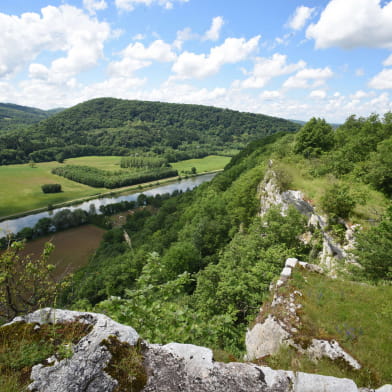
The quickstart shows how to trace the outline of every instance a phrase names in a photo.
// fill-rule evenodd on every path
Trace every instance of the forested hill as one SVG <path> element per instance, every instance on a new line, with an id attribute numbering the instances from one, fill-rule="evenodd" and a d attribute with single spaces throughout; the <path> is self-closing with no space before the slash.
<path id="1" fill-rule="evenodd" d="M 229 149 L 240 149 L 252 141 L 279 131 L 297 131 L 300 126 L 290 121 L 258 114 L 246 113 L 206 106 L 125 100 L 110 98 L 99 98 L 76 105 L 21 131 L 9 132 L 0 136 L 0 164 L 17 163 L 33 160 L 37 162 L 54 160 L 61 153 L 63 158 L 87 155 L 126 155 L 132 152 L 150 152 L 156 154 L 166 154 L 169 161 L 187 158 L 198 157 L 211 153 L 225 152 Z"/>
<path id="2" fill-rule="evenodd" d="M 57 109 L 46 111 L 40 109 L 29 107 L 8 103 L 0 103 L 0 132 L 8 131 L 13 130 L 25 128 L 27 126 L 34 123 L 38 123 L 39 121 L 43 120 L 56 113 L 62 109 Z"/>

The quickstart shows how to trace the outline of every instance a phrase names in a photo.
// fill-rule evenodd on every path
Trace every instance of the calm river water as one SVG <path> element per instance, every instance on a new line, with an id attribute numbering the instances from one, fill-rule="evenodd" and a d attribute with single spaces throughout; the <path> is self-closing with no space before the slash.
<path id="1" fill-rule="evenodd" d="M 2 237 L 8 232 L 16 233 L 26 227 L 32 227 L 42 218 L 52 216 L 57 212 L 64 209 L 71 209 L 69 210 L 81 209 L 88 211 L 91 204 L 95 205 L 96 211 L 99 213 L 100 206 L 116 203 L 122 201 L 134 201 L 142 193 L 148 196 L 153 196 L 160 194 L 171 193 L 176 190 L 186 191 L 188 189 L 192 189 L 203 183 L 211 180 L 217 173 L 212 173 L 178 181 L 165 185 L 157 187 L 141 192 L 118 196 L 105 197 L 94 199 L 78 204 L 66 207 L 59 208 L 10 220 L 0 222 L 0 237 Z"/>

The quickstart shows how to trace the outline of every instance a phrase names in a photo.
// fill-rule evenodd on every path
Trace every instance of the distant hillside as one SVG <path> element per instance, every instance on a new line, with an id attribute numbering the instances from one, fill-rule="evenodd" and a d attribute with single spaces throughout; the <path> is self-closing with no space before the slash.
<path id="1" fill-rule="evenodd" d="M 9 103 L 0 103 L 0 132 L 13 130 L 22 128 L 26 126 L 40 121 L 45 119 L 54 114 L 64 109 L 55 109 L 47 111 L 42 110 L 35 108 L 23 106 L 18 105 Z"/>
<path id="2" fill-rule="evenodd" d="M 246 113 L 206 106 L 123 100 L 111 98 L 99 98 L 79 104 L 54 115 L 32 126 L 26 131 L 10 132 L 0 138 L 0 164 L 26 162 L 31 159 L 35 161 L 47 161 L 58 159 L 60 153 L 63 158 L 87 155 L 125 155 L 136 152 L 143 153 L 165 154 L 170 161 L 207 155 L 207 153 L 221 153 L 230 149 L 240 149 L 252 141 L 279 131 L 297 131 L 301 126 L 290 121 L 258 114 Z"/>

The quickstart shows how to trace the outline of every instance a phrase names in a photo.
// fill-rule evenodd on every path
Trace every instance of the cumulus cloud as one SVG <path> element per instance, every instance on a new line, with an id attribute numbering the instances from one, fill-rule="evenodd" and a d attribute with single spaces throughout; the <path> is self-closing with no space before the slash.
<path id="1" fill-rule="evenodd" d="M 177 2 L 184 3 L 190 1 L 188 0 L 115 0 L 115 4 L 118 9 L 122 11 L 132 11 L 134 10 L 136 6 L 141 5 L 150 6 L 154 5 L 158 5 L 165 8 L 166 9 L 172 9 L 173 7 L 173 3 Z"/>
<path id="2" fill-rule="evenodd" d="M 380 73 L 373 77 L 369 82 L 369 87 L 377 89 L 392 89 L 392 69 L 383 69 Z"/>
<path id="3" fill-rule="evenodd" d="M 390 55 L 389 56 L 389 57 L 384 60 L 383 65 L 386 66 L 392 66 L 392 54 Z"/>
<path id="4" fill-rule="evenodd" d="M 58 77 L 66 78 L 94 66 L 103 55 L 103 44 L 110 36 L 110 28 L 108 24 L 91 18 L 80 10 L 72 6 L 63 5 L 59 7 L 48 6 L 41 10 L 42 15 L 35 13 L 26 13 L 18 17 L 0 13 L 0 22 L 3 32 L 0 36 L 0 77 L 5 77 L 14 74 L 36 58 L 42 51 L 65 52 L 66 55 L 53 61 L 50 71 L 51 75 L 57 74 Z M 37 64 L 31 70 L 32 74 L 37 73 Z"/>
<path id="5" fill-rule="evenodd" d="M 293 64 L 287 64 L 287 56 L 277 53 L 276 53 L 270 58 L 257 58 L 255 64 L 254 68 L 250 74 L 248 78 L 241 82 L 237 81 L 233 84 L 237 87 L 248 88 L 261 88 L 265 86 L 272 78 L 283 75 L 292 73 L 297 71 L 305 67 L 306 63 L 302 60 L 297 63 Z"/>
<path id="6" fill-rule="evenodd" d="M 318 22 L 309 26 L 306 32 L 306 36 L 315 40 L 315 44 L 316 48 L 325 48 L 337 46 L 347 49 L 358 47 L 375 47 L 392 48 L 392 1 L 382 7 L 379 0 L 331 0 L 322 13 Z"/>
<path id="7" fill-rule="evenodd" d="M 120 54 L 122 59 L 118 61 L 114 61 L 110 63 L 108 68 L 110 76 L 127 76 L 131 77 L 136 70 L 147 67 L 147 66 L 151 65 L 152 61 L 165 62 L 171 62 L 176 59 L 176 55 L 172 50 L 170 45 L 161 40 L 157 40 L 146 46 L 139 42 L 129 44 Z"/>
<path id="8" fill-rule="evenodd" d="M 205 40 L 217 41 L 219 39 L 221 28 L 223 27 L 224 23 L 223 17 L 219 16 L 213 18 L 212 23 L 210 28 L 205 34 L 203 38 Z"/>
<path id="9" fill-rule="evenodd" d="M 325 99 L 327 95 L 326 91 L 322 90 L 314 90 L 310 92 L 309 96 L 312 98 L 321 99 Z"/>
<path id="10" fill-rule="evenodd" d="M 174 79 L 183 79 L 194 78 L 201 79 L 217 73 L 224 64 L 236 63 L 246 59 L 252 53 L 257 49 L 260 36 L 255 36 L 247 41 L 243 38 L 227 38 L 223 44 L 219 46 L 213 47 L 208 55 L 204 54 L 197 54 L 186 51 L 181 54 L 173 65 L 172 70 L 175 74 Z"/>
<path id="11" fill-rule="evenodd" d="M 107 8 L 107 4 L 105 0 L 83 0 L 83 6 L 88 10 L 90 14 L 95 14 L 97 10 L 98 11 L 103 10 Z"/>
<path id="12" fill-rule="evenodd" d="M 360 100 L 369 96 L 370 94 L 362 90 L 357 90 L 356 92 L 350 95 L 350 98 L 353 99 Z"/>
<path id="13" fill-rule="evenodd" d="M 192 32 L 191 28 L 187 27 L 182 30 L 177 31 L 176 35 L 176 39 L 173 43 L 173 47 L 177 49 L 181 50 L 184 43 L 184 42 L 189 40 L 198 38 L 199 36 L 196 34 Z"/>
<path id="14" fill-rule="evenodd" d="M 265 90 L 260 94 L 260 98 L 264 100 L 272 100 L 280 98 L 283 96 L 281 92 L 277 90 Z"/>
<path id="15" fill-rule="evenodd" d="M 306 68 L 299 71 L 293 76 L 288 78 L 283 85 L 284 88 L 314 88 L 325 84 L 326 80 L 333 76 L 333 71 L 328 67 L 323 68 Z"/>
<path id="16" fill-rule="evenodd" d="M 298 7 L 297 7 L 294 14 L 290 19 L 288 23 L 288 25 L 291 29 L 296 30 L 300 30 L 305 26 L 306 22 L 310 19 L 313 14 L 314 10 L 314 8 L 312 8 L 304 6 L 300 6 Z"/>

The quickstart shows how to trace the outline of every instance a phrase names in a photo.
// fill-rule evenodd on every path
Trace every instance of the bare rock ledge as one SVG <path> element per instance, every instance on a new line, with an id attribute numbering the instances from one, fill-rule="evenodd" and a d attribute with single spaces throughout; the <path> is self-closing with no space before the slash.
<path id="1" fill-rule="evenodd" d="M 144 342 L 146 348 L 144 352 L 144 364 L 149 378 L 143 390 L 147 392 L 160 391 L 164 392 L 177 391 L 202 392 L 206 391 L 229 392 L 363 392 L 372 390 L 358 388 L 352 380 L 329 377 L 314 374 L 277 370 L 248 363 L 221 363 L 213 361 L 213 355 L 210 349 L 187 344 L 171 343 L 163 346 Z M 42 324 L 51 322 L 59 324 L 75 320 L 92 325 L 92 330 L 74 346 L 74 353 L 71 358 L 62 360 L 51 366 L 37 365 L 33 367 L 31 377 L 33 381 L 29 386 L 30 390 L 41 392 L 112 392 L 119 383 L 103 370 L 111 358 L 110 352 L 101 345 L 102 341 L 113 334 L 121 341 L 134 346 L 139 339 L 137 332 L 131 327 L 122 325 L 101 314 L 45 308 L 25 316 L 14 319 L 12 323 L 19 321 Z M 392 392 L 392 386 L 388 385 L 378 388 L 377 392 Z"/>

